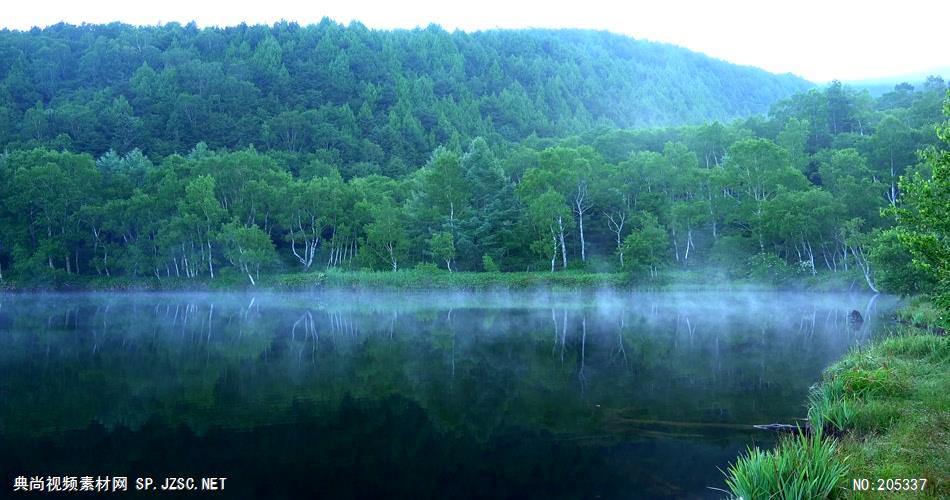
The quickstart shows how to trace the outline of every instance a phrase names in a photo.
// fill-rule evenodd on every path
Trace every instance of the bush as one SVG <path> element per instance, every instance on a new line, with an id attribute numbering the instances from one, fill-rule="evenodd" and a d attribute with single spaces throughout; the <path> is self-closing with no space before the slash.
<path id="1" fill-rule="evenodd" d="M 935 283 L 933 275 L 914 265 L 912 254 L 900 241 L 898 232 L 894 229 L 881 232 L 874 240 L 870 254 L 870 261 L 875 270 L 875 280 L 881 289 L 888 292 L 904 295 L 927 293 L 933 290 Z"/>
<path id="2" fill-rule="evenodd" d="M 414 270 L 419 271 L 425 273 L 436 273 L 440 271 L 440 269 L 435 263 L 427 262 L 420 262 L 415 266 Z"/>
<path id="3" fill-rule="evenodd" d="M 718 267 L 727 271 L 731 277 L 744 276 L 747 269 L 747 259 L 741 258 L 755 251 L 753 243 L 750 238 L 745 238 L 740 236 L 726 235 L 715 240 L 710 253 L 710 264 Z"/>
<path id="4" fill-rule="evenodd" d="M 754 280 L 771 284 L 780 284 L 795 276 L 795 271 L 787 265 L 785 261 L 773 254 L 767 253 L 760 253 L 748 259 L 747 264 L 749 271 L 748 277 Z"/>
<path id="5" fill-rule="evenodd" d="M 487 272 L 498 272 L 499 268 L 492 257 L 486 254 L 482 258 L 482 262 L 483 270 Z"/>

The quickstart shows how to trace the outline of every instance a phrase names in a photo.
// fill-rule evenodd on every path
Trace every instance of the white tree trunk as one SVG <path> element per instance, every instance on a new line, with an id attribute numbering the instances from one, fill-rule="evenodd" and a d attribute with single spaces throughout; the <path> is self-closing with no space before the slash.
<path id="1" fill-rule="evenodd" d="M 209 235 L 207 239 L 208 257 L 208 261 L 210 276 L 213 280 L 214 276 L 214 273 L 212 259 L 211 245 L 210 234 L 209 230 Z"/>
<path id="2" fill-rule="evenodd" d="M 397 262 L 394 251 L 394 246 L 392 243 L 388 243 L 386 246 L 390 259 L 392 267 L 392 271 L 397 271 L 398 267 Z"/>
<path id="3" fill-rule="evenodd" d="M 564 228 L 562 218 L 558 216 L 558 221 L 560 233 L 560 243 L 561 249 L 563 268 L 565 271 L 567 267 L 566 247 L 565 245 Z"/>
<path id="4" fill-rule="evenodd" d="M 851 247 L 851 252 L 855 257 L 856 262 L 863 272 L 867 284 L 872 291 L 876 293 L 880 293 L 872 281 L 872 274 L 869 261 L 866 257 L 862 248 L 860 247 Z"/>
<path id="5" fill-rule="evenodd" d="M 574 209 L 578 216 L 579 235 L 581 244 L 581 253 L 582 261 L 586 263 L 586 242 L 584 232 L 584 215 L 590 207 L 586 202 L 587 196 L 587 184 L 585 180 L 578 183 L 577 190 L 574 200 Z"/>
<path id="6" fill-rule="evenodd" d="M 620 211 L 615 218 L 612 214 L 606 213 L 603 214 L 607 217 L 608 223 L 608 228 L 615 234 L 617 247 L 620 263 L 620 267 L 624 268 L 624 262 L 622 248 L 622 233 L 625 222 L 626 213 Z"/>

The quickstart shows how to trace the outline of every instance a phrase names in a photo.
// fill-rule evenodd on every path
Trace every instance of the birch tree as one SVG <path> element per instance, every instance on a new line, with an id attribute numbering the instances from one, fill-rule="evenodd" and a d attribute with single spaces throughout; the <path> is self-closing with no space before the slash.
<path id="1" fill-rule="evenodd" d="M 233 266 L 241 270 L 248 278 L 252 286 L 256 286 L 261 268 L 277 260 L 277 256 L 271 238 L 263 231 L 255 225 L 245 226 L 232 222 L 222 227 L 221 238 L 224 245 L 224 255 Z"/>

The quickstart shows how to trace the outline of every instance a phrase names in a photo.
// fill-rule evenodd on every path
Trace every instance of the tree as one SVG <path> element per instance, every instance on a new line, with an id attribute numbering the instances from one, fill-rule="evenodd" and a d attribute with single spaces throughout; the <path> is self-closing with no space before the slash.
<path id="1" fill-rule="evenodd" d="M 405 229 L 403 225 L 403 218 L 400 209 L 390 203 L 384 203 L 370 209 L 373 221 L 365 226 L 365 244 L 377 257 L 390 265 L 392 271 L 398 271 L 398 260 L 402 257 L 408 242 Z"/>
<path id="2" fill-rule="evenodd" d="M 260 268 L 278 260 L 273 243 L 268 235 L 255 225 L 249 226 L 244 226 L 232 221 L 221 228 L 221 239 L 224 245 L 224 255 L 233 266 L 237 267 L 246 274 L 252 286 L 256 286 L 256 279 L 259 279 Z"/>
<path id="3" fill-rule="evenodd" d="M 806 174 L 809 160 L 807 148 L 808 132 L 809 125 L 807 121 L 792 117 L 786 124 L 784 129 L 778 135 L 775 142 L 789 153 L 792 166 Z"/>
<path id="4" fill-rule="evenodd" d="M 459 216 L 468 206 L 471 196 L 471 192 L 458 155 L 444 148 L 439 148 L 433 153 L 432 158 L 426 166 L 422 182 L 422 189 L 428 201 L 440 216 L 445 218 L 451 231 L 457 230 Z"/>
<path id="5" fill-rule="evenodd" d="M 94 203 L 97 196 L 95 188 L 99 182 L 99 175 L 91 156 L 63 152 L 54 152 L 42 149 L 12 153 L 6 160 L 10 185 L 5 201 L 10 214 L 18 220 L 14 248 L 19 247 L 29 258 L 34 269 L 36 264 L 46 265 L 50 270 L 62 267 L 68 273 L 78 272 L 82 227 L 80 216 L 82 205 Z"/>
<path id="6" fill-rule="evenodd" d="M 737 215 L 744 218 L 747 226 L 759 241 L 760 251 L 765 251 L 764 226 L 766 222 L 763 216 L 767 202 L 773 198 L 780 189 L 791 190 L 800 190 L 805 188 L 808 184 L 803 174 L 790 165 L 787 152 L 767 139 L 748 139 L 734 143 L 730 149 L 726 164 L 727 186 L 730 195 L 735 197 L 739 204 Z"/>
<path id="7" fill-rule="evenodd" d="M 660 266 L 666 261 L 667 250 L 669 246 L 669 242 L 666 231 L 660 226 L 655 216 L 646 212 L 638 212 L 635 222 L 636 227 L 624 240 L 621 251 L 627 255 L 627 268 L 636 275 L 648 270 L 651 277 L 656 277 Z"/>
<path id="8" fill-rule="evenodd" d="M 586 242 L 584 226 L 585 215 L 593 208 L 592 197 L 590 193 L 590 186 L 595 173 L 603 171 L 603 161 L 595 151 L 588 146 L 577 148 L 568 148 L 562 147 L 550 148 L 542 152 L 540 159 L 540 168 L 549 173 L 548 182 L 548 187 L 561 193 L 569 202 L 577 223 L 580 247 L 581 260 L 586 261 Z"/>
<path id="9" fill-rule="evenodd" d="M 843 225 L 844 240 L 846 244 L 855 258 L 856 263 L 861 270 L 868 286 L 874 293 L 880 293 L 874 282 L 873 275 L 872 261 L 869 257 L 870 248 L 875 236 L 874 234 L 863 231 L 862 228 L 864 221 L 858 217 L 845 222 Z"/>
<path id="10" fill-rule="evenodd" d="M 886 197 L 892 206 L 896 204 L 898 196 L 898 180 L 908 166 L 915 162 L 915 146 L 911 132 L 908 127 L 893 116 L 888 115 L 879 123 L 870 143 L 871 154 L 877 173 L 887 179 L 889 188 L 886 193 Z"/>
<path id="11" fill-rule="evenodd" d="M 875 226 L 879 225 L 880 212 L 885 200 L 880 194 L 883 190 L 882 185 L 874 180 L 874 176 L 869 168 L 863 155 L 853 148 L 848 148 L 841 150 L 834 151 L 826 161 L 822 161 L 819 170 L 822 185 L 837 198 L 845 208 L 846 214 L 849 218 L 859 217 Z"/>
<path id="12" fill-rule="evenodd" d="M 434 233 L 428 242 L 430 251 L 435 257 L 444 261 L 448 271 L 452 273 L 452 268 L 451 264 L 456 254 L 454 239 L 451 233 L 445 231 Z"/>
<path id="13" fill-rule="evenodd" d="M 900 179 L 901 205 L 890 209 L 888 213 L 897 218 L 897 230 L 900 241 L 907 246 L 913 256 L 915 264 L 936 279 L 939 289 L 935 296 L 935 301 L 944 312 L 941 322 L 950 323 L 950 317 L 947 313 L 950 308 L 950 202 L 950 151 L 931 148 L 924 152 L 924 159 L 930 171 L 929 176 L 919 172 L 910 177 Z M 950 146 L 950 119 L 938 128 L 938 137 Z M 945 115 L 950 118 L 950 93 L 944 107 Z"/>
<path id="14" fill-rule="evenodd" d="M 312 266 L 326 227 L 332 226 L 339 216 L 342 207 L 340 202 L 342 181 L 339 177 L 318 177 L 303 181 L 297 181 L 289 184 L 284 198 L 286 205 L 281 218 L 282 224 L 288 231 L 286 238 L 291 242 L 291 251 L 306 272 Z M 298 242 L 303 243 L 303 248 L 298 248 Z"/>
<path id="15" fill-rule="evenodd" d="M 185 227 L 191 231 L 201 249 L 201 256 L 206 259 L 210 277 L 214 279 L 213 252 L 213 242 L 220 226 L 224 219 L 226 212 L 219 204 L 215 196 L 215 179 L 210 176 L 199 176 L 188 183 L 185 189 L 185 195 L 178 205 Z"/>
<path id="16" fill-rule="evenodd" d="M 906 246 L 901 241 L 899 229 L 889 229 L 879 233 L 873 241 L 869 258 L 876 271 L 876 281 L 882 290 L 895 294 L 906 295 L 929 293 L 934 289 L 935 283 L 934 276 L 918 266 L 914 265 L 913 256 Z"/>
<path id="17" fill-rule="evenodd" d="M 551 271 L 555 271 L 555 263 L 559 250 L 562 257 L 562 268 L 567 269 L 567 256 L 564 250 L 565 242 L 565 231 L 569 229 L 573 222 L 570 208 L 566 205 L 564 197 L 559 193 L 553 190 L 548 190 L 531 200 L 528 207 L 528 216 L 538 238 L 532 244 L 532 248 L 544 258 L 550 257 Z"/>

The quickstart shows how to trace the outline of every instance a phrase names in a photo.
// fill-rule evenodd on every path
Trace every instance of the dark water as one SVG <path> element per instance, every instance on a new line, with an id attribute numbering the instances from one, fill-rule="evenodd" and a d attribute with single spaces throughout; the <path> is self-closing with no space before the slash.
<path id="1" fill-rule="evenodd" d="M 830 362 L 883 329 L 892 301 L 858 294 L 705 293 L 616 295 L 288 294 L 140 294 L 0 295 L 0 497 L 11 495 L 16 476 L 128 476 L 132 498 L 135 478 L 227 476 L 223 498 L 489 497 L 494 498 L 716 498 L 724 485 L 721 471 L 750 443 L 771 447 L 773 436 L 748 429 L 752 423 L 790 422 L 805 415 L 806 391 Z M 852 308 L 868 318 L 861 327 L 846 321 Z M 147 496 L 161 498 L 174 496 L 160 490 Z"/>

